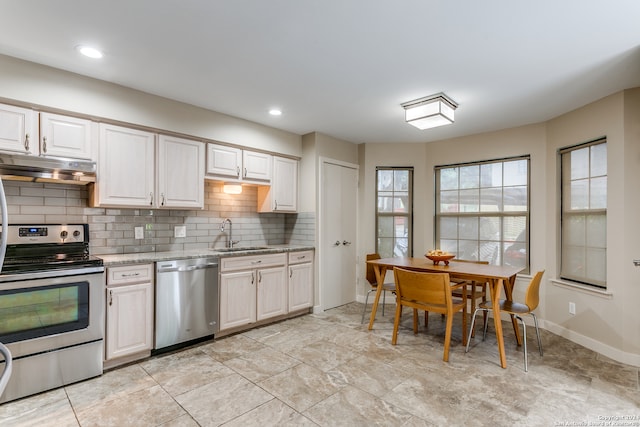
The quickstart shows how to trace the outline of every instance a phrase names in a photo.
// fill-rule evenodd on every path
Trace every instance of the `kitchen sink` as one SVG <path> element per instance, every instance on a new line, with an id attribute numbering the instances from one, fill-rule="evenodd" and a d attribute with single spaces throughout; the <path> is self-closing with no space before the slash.
<path id="1" fill-rule="evenodd" d="M 249 247 L 245 247 L 223 248 L 216 248 L 212 249 L 213 251 L 220 252 L 238 252 L 249 251 L 260 250 L 269 249 L 269 247 L 261 246 L 251 246 Z"/>

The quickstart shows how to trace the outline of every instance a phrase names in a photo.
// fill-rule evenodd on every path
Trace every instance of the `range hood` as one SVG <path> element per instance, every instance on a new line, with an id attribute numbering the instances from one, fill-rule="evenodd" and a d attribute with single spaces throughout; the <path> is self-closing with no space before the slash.
<path id="1" fill-rule="evenodd" d="M 95 181 L 96 173 L 96 163 L 91 161 L 63 158 L 46 157 L 33 155 L 0 153 L 0 175 L 2 179 L 22 181 L 45 182 L 55 182 L 85 185 Z"/>

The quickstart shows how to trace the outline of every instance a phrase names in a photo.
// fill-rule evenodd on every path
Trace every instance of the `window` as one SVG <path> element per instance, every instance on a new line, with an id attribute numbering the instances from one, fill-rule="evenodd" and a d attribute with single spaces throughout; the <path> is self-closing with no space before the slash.
<path id="1" fill-rule="evenodd" d="M 413 168 L 405 168 L 377 167 L 376 172 L 376 250 L 382 257 L 407 256 L 412 256 L 413 252 L 412 241 L 412 212 Z"/>
<path id="2" fill-rule="evenodd" d="M 600 140 L 560 150 L 562 172 L 561 177 L 561 278 L 600 287 L 606 287 L 606 219 L 607 197 L 607 149 L 606 140 Z"/>
<path id="3" fill-rule="evenodd" d="M 521 267 L 527 271 L 529 267 L 529 156 L 455 165 L 439 166 L 435 167 L 436 181 L 436 248 L 456 254 L 457 259 L 487 261 L 494 265 L 507 265 Z"/>

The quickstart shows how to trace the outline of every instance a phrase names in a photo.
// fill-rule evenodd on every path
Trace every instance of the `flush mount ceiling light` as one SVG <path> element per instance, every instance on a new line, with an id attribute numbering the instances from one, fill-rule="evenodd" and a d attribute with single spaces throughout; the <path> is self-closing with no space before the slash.
<path id="1" fill-rule="evenodd" d="M 77 46 L 76 48 L 81 54 L 90 58 L 98 59 L 103 57 L 103 53 L 99 50 L 95 48 L 88 46 Z"/>
<path id="2" fill-rule="evenodd" d="M 278 116 L 282 115 L 282 111 L 280 109 L 274 108 L 269 110 L 269 114 L 273 116 Z"/>
<path id="3" fill-rule="evenodd" d="M 242 185 L 238 183 L 224 183 L 223 186 L 223 193 L 228 194 L 241 194 L 242 192 Z"/>
<path id="4" fill-rule="evenodd" d="M 454 111 L 458 105 L 443 93 L 436 94 L 401 104 L 405 111 L 405 118 L 406 122 L 422 130 L 454 123 Z"/>

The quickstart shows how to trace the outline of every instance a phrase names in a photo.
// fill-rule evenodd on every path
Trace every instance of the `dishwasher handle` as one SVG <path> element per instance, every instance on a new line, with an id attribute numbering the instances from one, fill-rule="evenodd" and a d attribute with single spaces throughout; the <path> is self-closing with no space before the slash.
<path id="1" fill-rule="evenodd" d="M 173 272 L 186 272 L 210 268 L 214 268 L 218 266 L 218 263 L 206 263 L 208 264 L 194 265 L 187 266 L 171 267 L 158 267 L 157 271 L 158 273 Z"/>

